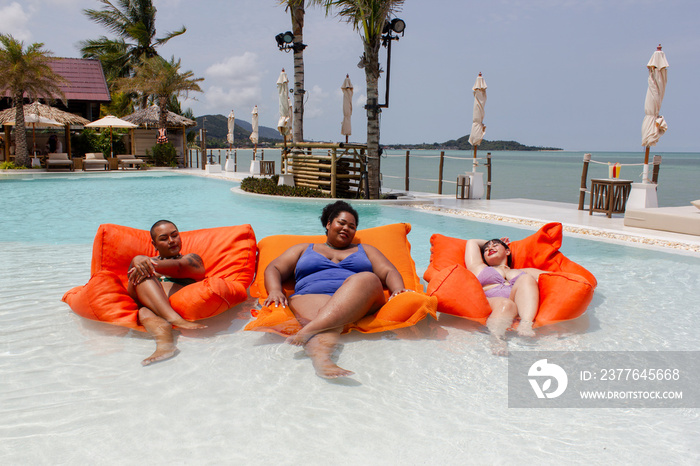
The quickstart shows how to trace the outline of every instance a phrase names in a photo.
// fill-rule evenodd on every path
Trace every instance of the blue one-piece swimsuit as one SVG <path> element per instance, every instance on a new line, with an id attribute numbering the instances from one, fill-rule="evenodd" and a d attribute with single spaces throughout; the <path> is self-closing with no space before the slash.
<path id="1" fill-rule="evenodd" d="M 358 245 L 358 251 L 348 256 L 340 262 L 336 263 L 319 253 L 313 250 L 313 244 L 310 244 L 297 262 L 295 273 L 295 294 L 320 294 L 333 295 L 348 277 L 360 272 L 372 271 L 372 265 L 362 245 Z"/>

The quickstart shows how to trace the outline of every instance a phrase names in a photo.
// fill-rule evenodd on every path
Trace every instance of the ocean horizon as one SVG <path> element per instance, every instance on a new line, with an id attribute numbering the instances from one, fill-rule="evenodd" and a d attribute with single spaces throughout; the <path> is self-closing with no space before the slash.
<path id="1" fill-rule="evenodd" d="M 644 157 L 643 147 L 639 152 L 569 151 L 491 151 L 492 171 L 491 199 L 503 199 L 520 198 L 578 204 L 584 153 L 591 153 L 591 161 L 600 163 L 589 163 L 587 189 L 591 186 L 590 180 L 596 178 L 608 178 L 608 162 L 622 164 L 620 178 L 641 183 Z M 685 206 L 700 198 L 700 152 L 663 152 L 651 151 L 649 158 L 650 164 L 654 155 L 662 156 L 657 193 L 659 207 Z M 409 190 L 417 192 L 438 193 L 438 183 L 440 150 L 411 149 L 409 159 Z M 380 162 L 383 190 L 405 190 L 406 150 L 385 149 Z M 473 152 L 461 150 L 445 150 L 444 157 L 442 194 L 455 193 L 457 176 L 467 171 L 471 171 Z M 252 149 L 237 149 L 238 172 L 248 172 L 252 158 Z M 267 148 L 264 152 L 264 159 L 276 161 L 276 172 L 280 170 L 280 150 Z M 488 151 L 476 151 L 480 166 L 476 170 L 484 172 L 484 185 L 486 182 L 486 169 L 483 165 Z M 227 149 L 211 149 L 217 162 L 219 152 L 224 165 Z M 586 207 L 590 199 L 586 196 Z M 259 148 L 258 157 L 263 153 Z"/>

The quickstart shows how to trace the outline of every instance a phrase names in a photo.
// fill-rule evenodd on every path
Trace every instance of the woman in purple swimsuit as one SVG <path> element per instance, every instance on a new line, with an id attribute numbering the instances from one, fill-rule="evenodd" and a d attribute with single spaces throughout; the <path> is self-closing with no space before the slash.
<path id="1" fill-rule="evenodd" d="M 497 338 L 499 345 L 498 352 L 505 352 L 504 346 L 505 342 L 504 338 L 507 328 L 511 326 L 517 315 L 521 318 L 517 331 L 520 336 L 535 336 L 532 326 L 539 305 L 539 294 L 537 279 L 544 271 L 532 268 L 518 269 L 511 269 L 511 255 L 508 238 L 488 240 L 468 240 L 465 253 L 465 262 L 468 270 L 476 276 L 483 288 L 492 311 L 487 321 L 487 326 L 493 335 Z"/>
<path id="2" fill-rule="evenodd" d="M 376 311 L 387 302 L 383 291 L 384 285 L 391 293 L 390 299 L 406 290 L 401 275 L 390 261 L 376 248 L 370 245 L 352 244 L 358 222 L 358 213 L 345 201 L 338 201 L 324 207 L 320 220 L 326 231 L 326 243 L 304 243 L 293 246 L 271 262 L 264 272 L 265 284 L 268 294 L 263 306 L 289 306 L 303 326 L 299 332 L 286 341 L 291 344 L 302 346 L 311 359 L 318 375 L 325 378 L 345 377 L 354 373 L 336 365 L 331 359 L 344 326 Z M 287 299 L 281 284 L 293 275 L 296 281 L 294 294 Z"/>

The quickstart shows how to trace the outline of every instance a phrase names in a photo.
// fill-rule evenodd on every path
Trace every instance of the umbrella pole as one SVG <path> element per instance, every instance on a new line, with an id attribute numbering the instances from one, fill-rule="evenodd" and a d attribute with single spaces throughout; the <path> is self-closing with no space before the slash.
<path id="1" fill-rule="evenodd" d="M 472 171 L 476 172 L 477 162 L 476 157 L 477 159 L 477 150 L 478 146 L 474 145 L 476 146 L 473 146 L 473 166 Z"/>
<path id="2" fill-rule="evenodd" d="M 645 157 L 643 170 L 642 179 L 642 183 L 648 183 L 648 162 L 649 158 L 650 146 L 646 146 L 645 151 Z"/>
<path id="3" fill-rule="evenodd" d="M 110 153 L 112 158 L 114 157 L 113 150 L 113 142 L 112 138 L 113 134 L 112 135 L 113 130 L 111 126 L 110 127 Z"/>

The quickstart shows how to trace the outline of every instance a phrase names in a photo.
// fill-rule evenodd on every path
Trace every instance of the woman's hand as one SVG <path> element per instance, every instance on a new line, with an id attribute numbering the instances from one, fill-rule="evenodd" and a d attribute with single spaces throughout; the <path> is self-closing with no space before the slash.
<path id="1" fill-rule="evenodd" d="M 508 246 L 510 246 L 510 239 L 507 237 L 503 237 L 499 239 Z"/>
<path id="2" fill-rule="evenodd" d="M 130 282 L 135 286 L 139 284 L 148 278 L 154 276 L 156 272 L 154 259 L 145 256 L 136 256 L 132 262 L 132 268 L 128 270 L 127 275 Z"/>
<path id="3" fill-rule="evenodd" d="M 414 292 L 414 290 L 412 290 L 403 288 L 398 290 L 397 290 L 392 293 L 389 298 L 389 300 L 393 299 L 396 296 L 405 292 Z"/>
<path id="4" fill-rule="evenodd" d="M 287 307 L 288 303 L 286 295 L 280 291 L 278 292 L 271 292 L 267 298 L 263 303 L 263 307 L 268 307 L 274 304 L 277 308 L 280 304 L 283 307 Z"/>

